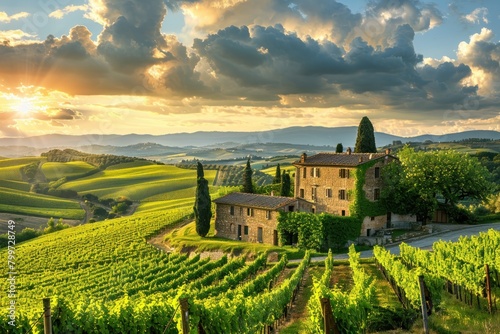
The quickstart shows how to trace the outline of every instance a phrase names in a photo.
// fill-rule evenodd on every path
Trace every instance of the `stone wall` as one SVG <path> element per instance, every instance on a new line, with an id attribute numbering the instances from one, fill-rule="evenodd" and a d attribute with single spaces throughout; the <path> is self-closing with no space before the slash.
<path id="1" fill-rule="evenodd" d="M 387 215 L 380 215 L 382 216 L 368 217 L 368 216 L 363 219 L 363 223 L 362 223 L 360 236 L 369 236 L 373 235 L 376 231 L 386 228 L 387 224 Z"/>
<path id="2" fill-rule="evenodd" d="M 315 212 L 318 213 L 325 212 L 340 215 L 344 214 L 349 217 L 349 206 L 350 202 L 347 198 L 349 191 L 354 188 L 354 169 L 350 168 L 331 166 L 311 167 L 309 166 L 303 167 L 297 167 L 295 178 L 295 196 L 301 198 L 301 188 L 304 194 L 302 198 L 314 204 Z M 341 169 L 349 170 L 349 177 L 341 178 L 339 175 Z M 344 189 L 346 199 L 339 199 L 339 191 Z M 311 176 L 311 170 L 316 167 L 320 173 Z M 313 199 L 313 187 L 315 190 L 315 195 Z M 304 167 L 307 170 L 304 178 Z M 331 194 L 331 198 L 327 196 Z"/>

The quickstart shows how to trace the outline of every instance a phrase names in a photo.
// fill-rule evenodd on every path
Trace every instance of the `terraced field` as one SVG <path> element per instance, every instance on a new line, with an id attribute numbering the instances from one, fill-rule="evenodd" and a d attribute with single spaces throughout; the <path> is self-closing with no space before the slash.
<path id="1" fill-rule="evenodd" d="M 0 187 L 0 212 L 7 213 L 5 212 L 42 217 L 48 217 L 72 219 L 83 219 L 84 213 L 77 201 L 58 198 L 41 194 L 32 193 L 25 191 L 2 187 Z"/>
<path id="2" fill-rule="evenodd" d="M 68 182 L 62 185 L 59 189 L 71 189 L 76 191 L 80 194 L 92 193 L 100 198 L 116 198 L 124 196 L 132 200 L 139 201 L 156 195 L 165 194 L 176 191 L 182 191 L 196 186 L 196 170 L 183 169 L 167 165 L 158 165 L 148 162 L 140 162 L 128 163 L 116 165 L 95 174 L 91 176 Z M 205 176 L 211 183 L 215 177 L 216 171 L 206 171 Z M 194 192 L 189 196 L 194 198 Z"/>
<path id="3" fill-rule="evenodd" d="M 84 174 L 96 169 L 96 167 L 88 163 L 80 161 L 64 162 L 47 162 L 42 165 L 41 169 L 43 173 L 48 180 L 55 180 L 59 179 L 63 177 L 73 178 Z"/>

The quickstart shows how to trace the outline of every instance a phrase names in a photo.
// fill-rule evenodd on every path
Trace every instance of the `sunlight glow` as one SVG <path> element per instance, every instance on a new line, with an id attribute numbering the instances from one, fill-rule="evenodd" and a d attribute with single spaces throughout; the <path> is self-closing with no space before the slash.
<path id="1" fill-rule="evenodd" d="M 35 109 L 35 105 L 33 99 L 34 98 L 19 97 L 17 102 L 12 106 L 12 109 L 22 116 L 29 116 Z"/>

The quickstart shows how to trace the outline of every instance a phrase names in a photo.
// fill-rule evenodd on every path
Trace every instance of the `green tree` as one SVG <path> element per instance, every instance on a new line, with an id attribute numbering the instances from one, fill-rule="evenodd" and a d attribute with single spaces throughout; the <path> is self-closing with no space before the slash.
<path id="1" fill-rule="evenodd" d="M 343 147 L 342 143 L 338 143 L 336 147 L 336 151 L 334 152 L 338 153 L 342 153 L 343 151 Z"/>
<path id="2" fill-rule="evenodd" d="M 282 178 L 281 173 L 280 165 L 279 162 L 276 168 L 275 176 L 273 180 L 273 183 L 276 184 L 280 183 Z"/>
<path id="3" fill-rule="evenodd" d="M 368 117 L 364 116 L 360 122 L 358 129 L 355 147 L 354 152 L 357 153 L 377 153 L 375 141 L 374 129 L 372 124 Z"/>
<path id="4" fill-rule="evenodd" d="M 291 188 L 291 179 L 289 174 L 284 172 L 282 176 L 281 186 L 280 193 L 281 196 L 289 197 L 290 196 Z"/>
<path id="5" fill-rule="evenodd" d="M 438 197 L 443 199 L 445 205 L 453 210 L 461 200 L 468 199 L 484 200 L 492 193 L 494 185 L 489 181 L 490 175 L 487 169 L 481 165 L 477 158 L 451 150 L 425 152 L 421 151 L 415 152 L 412 148 L 406 147 L 398 153 L 401 165 L 391 164 L 385 167 L 382 174 L 385 186 L 382 192 L 382 198 L 385 202 L 389 210 L 416 214 L 422 220 L 430 218 L 432 213 L 438 206 Z"/>
<path id="6" fill-rule="evenodd" d="M 197 184 L 195 198 L 195 203 L 193 208 L 195 217 L 196 225 L 196 231 L 199 236 L 204 237 L 208 234 L 210 227 L 210 221 L 212 216 L 211 205 L 211 200 L 209 191 L 208 182 L 204 177 L 203 166 L 199 161 L 197 164 Z"/>
<path id="7" fill-rule="evenodd" d="M 253 173 L 252 169 L 250 165 L 250 157 L 249 157 L 246 164 L 243 175 L 243 188 L 242 192 L 247 193 L 254 193 L 252 178 Z"/>

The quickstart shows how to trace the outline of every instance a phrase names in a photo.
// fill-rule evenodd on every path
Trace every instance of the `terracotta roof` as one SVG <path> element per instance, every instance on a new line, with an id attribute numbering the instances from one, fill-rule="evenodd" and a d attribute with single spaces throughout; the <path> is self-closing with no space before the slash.
<path id="1" fill-rule="evenodd" d="M 271 196 L 258 194 L 254 194 L 244 193 L 235 192 L 219 198 L 213 201 L 218 204 L 222 204 L 235 205 L 249 207 L 266 209 L 270 210 L 274 210 L 289 204 L 294 203 L 297 199 L 289 197 L 275 196 Z"/>
<path id="2" fill-rule="evenodd" d="M 388 156 L 394 157 L 385 153 L 353 153 L 349 154 L 345 153 L 320 153 L 310 156 L 306 157 L 305 161 L 301 162 L 300 160 L 293 163 L 294 165 L 307 166 L 347 166 L 351 167 L 360 165 L 376 159 L 380 159 Z"/>

